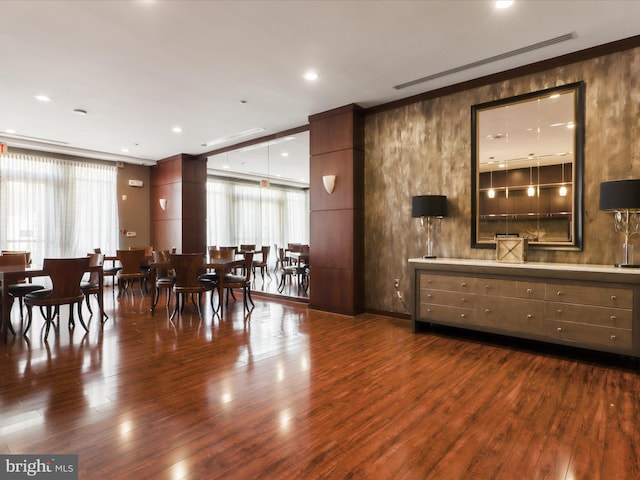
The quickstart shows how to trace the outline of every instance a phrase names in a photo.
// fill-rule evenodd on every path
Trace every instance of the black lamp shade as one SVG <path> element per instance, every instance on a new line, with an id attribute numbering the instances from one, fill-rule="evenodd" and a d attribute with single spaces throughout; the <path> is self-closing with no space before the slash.
<path id="1" fill-rule="evenodd" d="M 412 217 L 447 217 L 447 205 L 446 196 L 442 195 L 423 195 L 421 196 L 416 196 L 412 197 Z"/>
<path id="2" fill-rule="evenodd" d="M 616 211 L 617 210 L 640 210 L 640 179 L 632 179 L 628 180 L 620 180 L 600 183 L 600 202 L 599 206 L 600 210 Z"/>

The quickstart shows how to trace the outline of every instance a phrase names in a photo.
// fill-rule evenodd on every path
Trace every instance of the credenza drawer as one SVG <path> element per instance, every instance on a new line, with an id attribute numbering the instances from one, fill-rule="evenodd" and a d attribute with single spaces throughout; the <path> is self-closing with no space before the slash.
<path id="1" fill-rule="evenodd" d="M 434 304 L 439 305 L 452 306 L 471 309 L 475 308 L 475 301 L 476 295 L 469 292 L 454 292 L 442 290 L 421 289 L 420 293 L 421 303 Z"/>
<path id="2" fill-rule="evenodd" d="M 441 322 L 447 324 L 452 324 L 466 326 L 474 323 L 474 310 L 457 307 L 420 303 L 420 320 L 432 322 Z"/>
<path id="3" fill-rule="evenodd" d="M 632 310 L 582 305 L 554 302 L 546 302 L 545 317 L 551 320 L 616 328 L 627 329 L 631 329 L 633 322 Z"/>
<path id="4" fill-rule="evenodd" d="M 432 275 L 420 274 L 420 288 L 434 289 L 441 290 L 459 292 L 465 292 L 474 293 L 476 279 L 472 277 L 449 275 Z"/>
<path id="5" fill-rule="evenodd" d="M 545 300 L 546 284 L 541 282 L 521 281 L 519 280 L 515 282 L 516 290 L 516 296 L 520 298 L 532 299 L 539 300 Z"/>
<path id="6" fill-rule="evenodd" d="M 547 323 L 549 329 L 547 335 L 551 338 L 565 342 L 574 342 L 580 346 L 590 346 L 607 351 L 616 352 L 623 352 L 631 350 L 633 346 L 632 337 L 632 330 L 576 323 L 553 321 Z"/>
<path id="7" fill-rule="evenodd" d="M 515 282 L 502 279 L 478 277 L 480 278 L 476 278 L 475 287 L 475 293 L 479 295 L 500 296 L 511 297 L 516 296 L 516 287 Z"/>
<path id="8" fill-rule="evenodd" d="M 633 305 L 633 289 L 577 285 L 553 283 L 547 283 L 546 300 L 558 302 L 582 304 L 587 305 L 594 305 L 618 308 L 632 309 Z"/>
<path id="9" fill-rule="evenodd" d="M 512 298 L 492 297 L 478 297 L 476 301 L 476 323 L 479 325 L 500 329 L 510 333 L 522 333 L 538 335 L 543 335 L 546 333 L 543 301 Z"/>

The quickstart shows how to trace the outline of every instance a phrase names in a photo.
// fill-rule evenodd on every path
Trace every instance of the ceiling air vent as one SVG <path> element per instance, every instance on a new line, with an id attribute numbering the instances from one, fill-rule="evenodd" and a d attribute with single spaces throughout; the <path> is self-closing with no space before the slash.
<path id="1" fill-rule="evenodd" d="M 399 90 L 435 79 L 498 61 L 536 50 L 542 48 L 569 40 L 576 38 L 576 32 L 566 34 L 546 40 L 511 51 L 494 56 L 447 70 L 394 86 L 393 88 Z"/>

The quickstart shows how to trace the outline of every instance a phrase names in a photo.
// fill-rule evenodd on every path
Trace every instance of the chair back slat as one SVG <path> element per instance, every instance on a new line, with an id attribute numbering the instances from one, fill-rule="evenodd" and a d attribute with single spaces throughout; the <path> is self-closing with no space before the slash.
<path id="1" fill-rule="evenodd" d="M 53 286 L 51 295 L 47 299 L 63 299 L 83 296 L 80 286 L 84 273 L 88 270 L 90 259 L 88 256 L 77 258 L 63 258 L 59 259 L 45 258 L 43 262 L 43 270 L 45 274 L 50 277 Z"/>
<path id="2" fill-rule="evenodd" d="M 171 254 L 170 257 L 171 263 L 176 275 L 175 288 L 192 288 L 200 287 L 201 285 L 198 279 L 199 276 L 206 272 L 205 253 L 192 253 L 190 254 Z"/>
<path id="3" fill-rule="evenodd" d="M 119 273 L 124 275 L 137 274 L 141 274 L 141 265 L 143 265 L 145 261 L 145 251 L 141 249 L 139 250 L 117 250 L 117 257 L 121 264 L 122 268 Z"/>

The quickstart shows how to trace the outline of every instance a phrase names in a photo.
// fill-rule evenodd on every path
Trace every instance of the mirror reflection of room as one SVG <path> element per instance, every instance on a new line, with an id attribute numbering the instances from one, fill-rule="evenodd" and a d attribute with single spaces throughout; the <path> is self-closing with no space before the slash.
<path id="1" fill-rule="evenodd" d="M 251 246 L 254 253 L 254 266 L 252 290 L 280 296 L 308 299 L 310 287 L 308 271 L 308 260 L 302 264 L 294 245 L 309 245 L 309 131 L 298 133 L 223 151 L 209 156 L 207 163 L 207 244 L 209 248 L 215 246 L 234 246 L 239 250 L 243 246 Z"/>
<path id="2" fill-rule="evenodd" d="M 574 189 L 576 172 L 576 88 L 548 92 L 520 101 L 489 106 L 476 110 L 477 182 L 477 213 L 476 222 L 478 243 L 493 243 L 497 235 L 506 234 L 528 238 L 530 244 L 560 244 L 574 242 L 575 211 Z"/>

